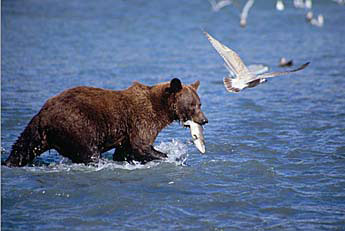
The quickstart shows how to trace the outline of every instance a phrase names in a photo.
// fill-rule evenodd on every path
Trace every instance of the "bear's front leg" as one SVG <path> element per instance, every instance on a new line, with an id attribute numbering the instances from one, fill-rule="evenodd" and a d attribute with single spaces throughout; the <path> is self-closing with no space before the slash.
<path id="1" fill-rule="evenodd" d="M 161 160 L 167 158 L 166 154 L 156 150 L 153 147 L 149 142 L 149 141 L 142 139 L 138 136 L 134 134 L 131 138 L 130 144 L 131 148 L 131 155 L 129 156 L 133 156 L 135 160 L 139 161 L 143 163 L 146 163 L 153 160 Z"/>
<path id="2" fill-rule="evenodd" d="M 149 161 L 167 158 L 166 154 L 156 150 L 150 145 L 150 147 L 146 148 L 149 150 L 143 150 L 141 146 L 141 148 L 116 148 L 113 158 L 114 161 L 126 161 L 130 163 L 133 163 L 133 161 L 139 161 L 143 163 L 149 162 Z"/>
<path id="3" fill-rule="evenodd" d="M 161 152 L 155 149 L 154 148 L 151 144 L 150 146 L 152 150 L 150 150 L 154 153 L 152 155 L 158 159 L 164 159 L 168 157 L 166 153 Z"/>
<path id="4" fill-rule="evenodd" d="M 133 155 L 134 155 L 134 159 L 141 162 L 142 163 L 146 163 L 153 160 L 161 160 L 167 158 L 167 156 L 166 154 L 161 152 L 154 149 L 152 145 L 146 145 L 148 146 L 132 147 Z"/>

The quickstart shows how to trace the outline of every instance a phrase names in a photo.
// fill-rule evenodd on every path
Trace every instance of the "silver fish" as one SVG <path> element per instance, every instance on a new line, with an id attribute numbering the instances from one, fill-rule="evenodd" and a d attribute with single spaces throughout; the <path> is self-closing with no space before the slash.
<path id="1" fill-rule="evenodd" d="M 203 154 L 206 152 L 205 145 L 205 141 L 203 133 L 203 128 L 201 125 L 190 120 L 189 120 L 185 122 L 184 121 L 184 126 L 186 126 L 190 128 L 191 135 L 193 139 L 193 142 L 197 149 Z"/>

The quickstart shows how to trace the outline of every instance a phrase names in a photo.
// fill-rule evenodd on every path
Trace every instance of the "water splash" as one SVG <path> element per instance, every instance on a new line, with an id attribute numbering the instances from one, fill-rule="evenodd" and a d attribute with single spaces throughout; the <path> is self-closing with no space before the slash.
<path id="1" fill-rule="evenodd" d="M 164 161 L 170 163 L 174 163 L 177 165 L 185 165 L 185 163 L 188 157 L 188 149 L 187 145 L 183 143 L 178 140 L 173 139 L 172 142 L 161 142 L 160 145 L 156 146 L 155 148 L 160 151 L 168 154 L 168 159 Z"/>
<path id="2" fill-rule="evenodd" d="M 162 163 L 170 163 L 181 166 L 184 166 L 186 161 L 188 157 L 188 149 L 187 145 L 183 143 L 178 140 L 173 140 L 170 142 L 162 142 L 157 146 L 154 147 L 161 152 L 167 153 L 168 157 L 166 160 L 160 161 L 152 161 L 148 163 L 144 164 L 135 161 L 131 164 L 127 162 L 117 162 L 107 159 L 100 159 L 99 162 L 90 164 L 88 165 L 72 163 L 68 159 L 64 158 L 57 162 L 50 163 L 49 165 L 45 165 L 30 167 L 24 167 L 25 170 L 32 172 L 43 172 L 47 173 L 60 172 L 72 172 L 76 171 L 89 172 L 95 172 L 105 170 L 116 170 L 120 169 L 125 170 L 148 169 L 156 166 Z"/>

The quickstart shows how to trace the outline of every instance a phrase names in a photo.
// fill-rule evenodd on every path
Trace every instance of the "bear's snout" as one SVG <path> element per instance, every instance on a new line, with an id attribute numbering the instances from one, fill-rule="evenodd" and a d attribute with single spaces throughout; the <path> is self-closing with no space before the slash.
<path id="1" fill-rule="evenodd" d="M 198 116 L 194 118 L 193 117 L 193 121 L 201 125 L 203 125 L 209 122 L 208 121 L 208 120 L 206 116 L 201 112 L 200 112 Z"/>
<path id="2" fill-rule="evenodd" d="M 205 117 L 202 121 L 202 125 L 206 124 L 207 122 L 208 124 L 208 119 Z"/>

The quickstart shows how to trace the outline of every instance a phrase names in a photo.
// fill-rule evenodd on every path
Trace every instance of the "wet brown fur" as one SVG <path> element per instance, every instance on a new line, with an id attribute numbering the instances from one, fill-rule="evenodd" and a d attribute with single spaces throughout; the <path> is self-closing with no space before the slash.
<path id="1" fill-rule="evenodd" d="M 37 114 L 32 119 L 13 146 L 10 155 L 4 164 L 8 166 L 22 166 L 32 163 L 35 157 L 50 149 L 55 149 L 63 156 L 70 158 L 74 163 L 87 163 L 97 161 L 102 153 L 111 149 L 116 148 L 113 159 L 119 161 L 126 160 L 130 162 L 134 160 L 142 162 L 165 158 L 165 154 L 154 149 L 152 145 L 160 131 L 175 120 L 184 121 L 188 119 L 192 119 L 201 124 L 208 122 L 200 108 L 200 99 L 196 92 L 199 85 L 199 80 L 191 85 L 182 85 L 179 79 L 174 81 L 163 83 L 153 86 L 147 86 L 136 82 L 126 90 L 117 91 L 88 87 L 78 87 L 67 90 L 56 96 L 49 99 Z"/>

